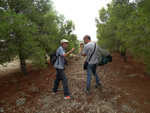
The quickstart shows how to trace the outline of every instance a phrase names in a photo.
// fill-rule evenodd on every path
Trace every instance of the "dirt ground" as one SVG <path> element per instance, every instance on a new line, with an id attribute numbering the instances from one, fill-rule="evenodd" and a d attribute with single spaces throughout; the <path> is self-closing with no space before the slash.
<path id="1" fill-rule="evenodd" d="M 60 89 L 61 93 L 56 95 L 52 95 L 52 89 L 56 73 L 55 69 L 50 64 L 47 69 L 36 71 L 32 70 L 32 68 L 28 67 L 29 74 L 26 76 L 22 76 L 20 72 L 17 68 L 10 72 L 6 75 L 7 70 L 0 73 L 1 75 L 5 74 L 5 76 L 0 76 L 0 112 L 9 113 L 150 113 L 150 76 L 145 76 L 144 69 L 144 64 L 137 63 L 133 60 L 132 56 L 127 56 L 128 63 L 125 63 L 123 58 L 119 54 L 113 53 L 113 62 L 101 67 L 98 67 L 98 72 L 102 86 L 102 91 L 94 87 L 95 83 L 94 75 L 92 76 L 91 87 L 91 94 L 89 95 L 85 94 L 86 80 L 86 72 L 82 68 L 83 63 L 85 59 L 81 57 L 81 58 L 77 60 L 71 59 L 68 66 L 66 66 L 66 73 L 68 80 L 70 93 L 75 97 L 71 100 L 63 100 L 63 89 L 61 81 L 59 89 Z M 22 98 L 26 99 L 25 100 L 24 104 L 20 105 L 16 105 L 16 101 Z"/>

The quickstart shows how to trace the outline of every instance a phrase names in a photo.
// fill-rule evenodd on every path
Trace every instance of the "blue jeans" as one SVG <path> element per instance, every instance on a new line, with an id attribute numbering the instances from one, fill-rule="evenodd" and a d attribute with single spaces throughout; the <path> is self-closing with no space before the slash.
<path id="1" fill-rule="evenodd" d="M 90 90 L 91 78 L 92 72 L 94 76 L 96 81 L 97 85 L 101 85 L 99 81 L 99 78 L 97 73 L 96 72 L 97 64 L 88 64 L 87 69 L 87 84 L 86 89 L 89 90 Z"/>
<path id="2" fill-rule="evenodd" d="M 64 72 L 64 69 L 57 69 L 56 68 L 57 72 L 56 78 L 54 83 L 53 92 L 57 92 L 59 85 L 60 80 L 62 80 L 63 86 L 64 96 L 68 96 L 69 95 L 68 82 L 68 81 Z"/>

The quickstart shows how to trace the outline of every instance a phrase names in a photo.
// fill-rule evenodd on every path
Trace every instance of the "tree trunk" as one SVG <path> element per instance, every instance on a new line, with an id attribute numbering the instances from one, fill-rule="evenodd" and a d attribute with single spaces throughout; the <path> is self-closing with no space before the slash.
<path id="1" fill-rule="evenodd" d="M 124 56 L 124 52 L 121 52 L 121 56 Z"/>
<path id="2" fill-rule="evenodd" d="M 25 59 L 23 53 L 21 49 L 19 52 L 20 63 L 21 69 L 23 75 L 27 75 L 27 71 Z"/>
<path id="3" fill-rule="evenodd" d="M 126 50 L 125 49 L 124 56 L 124 61 L 127 62 L 126 54 Z"/>
<path id="4" fill-rule="evenodd" d="M 123 53 L 125 63 L 126 61 L 127 63 L 126 52 L 127 48 L 126 48 Z"/>
<path id="5" fill-rule="evenodd" d="M 121 51 L 121 56 L 125 57 L 124 58 L 124 61 L 127 62 L 126 53 L 127 47 L 122 53 Z"/>

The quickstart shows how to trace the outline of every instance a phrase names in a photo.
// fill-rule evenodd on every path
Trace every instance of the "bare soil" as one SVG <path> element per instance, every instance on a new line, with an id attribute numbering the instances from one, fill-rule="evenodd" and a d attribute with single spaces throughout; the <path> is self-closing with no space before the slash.
<path id="1" fill-rule="evenodd" d="M 102 91 L 94 87 L 95 83 L 94 77 L 92 74 L 91 89 L 91 94 L 89 95 L 85 94 L 86 82 L 86 71 L 82 70 L 83 63 L 85 59 L 81 57 L 81 58 L 77 60 L 71 59 L 68 66 L 66 66 L 66 73 L 68 80 L 70 93 L 75 97 L 71 100 L 64 100 L 63 95 L 63 89 L 61 81 L 59 89 L 60 89 L 61 93 L 56 95 L 52 95 L 52 90 L 56 74 L 55 68 L 49 64 L 48 68 L 42 70 L 36 71 L 31 68 L 33 67 L 28 67 L 29 74 L 26 76 L 21 75 L 21 72 L 16 68 L 11 70 L 6 74 L 7 70 L 0 73 L 0 106 L 1 112 L 8 113 L 70 113 L 129 113 L 150 113 L 150 76 L 145 76 L 144 69 L 145 65 L 134 61 L 133 57 L 128 55 L 127 58 L 128 62 L 125 64 L 123 57 L 116 53 L 113 53 L 113 62 L 101 67 L 98 67 L 98 72 L 102 86 Z M 26 98 L 26 103 L 20 106 L 16 106 L 16 100 L 21 98 Z"/>

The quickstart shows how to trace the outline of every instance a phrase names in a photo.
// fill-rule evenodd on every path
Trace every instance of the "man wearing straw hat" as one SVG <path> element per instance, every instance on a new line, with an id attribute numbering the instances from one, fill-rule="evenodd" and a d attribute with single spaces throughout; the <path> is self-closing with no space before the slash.
<path id="1" fill-rule="evenodd" d="M 55 80 L 53 89 L 53 93 L 51 94 L 57 94 L 59 93 L 58 89 L 60 80 L 62 80 L 63 86 L 64 95 L 64 99 L 71 99 L 71 97 L 69 93 L 68 82 L 67 77 L 66 79 L 66 74 L 64 72 L 65 68 L 64 64 L 65 66 L 65 58 L 76 49 L 72 48 L 69 52 L 65 53 L 65 51 L 68 46 L 69 41 L 65 39 L 62 39 L 60 43 L 61 43 L 61 46 L 57 49 L 56 54 L 58 57 L 54 65 L 55 69 L 56 67 L 57 74 Z"/>

